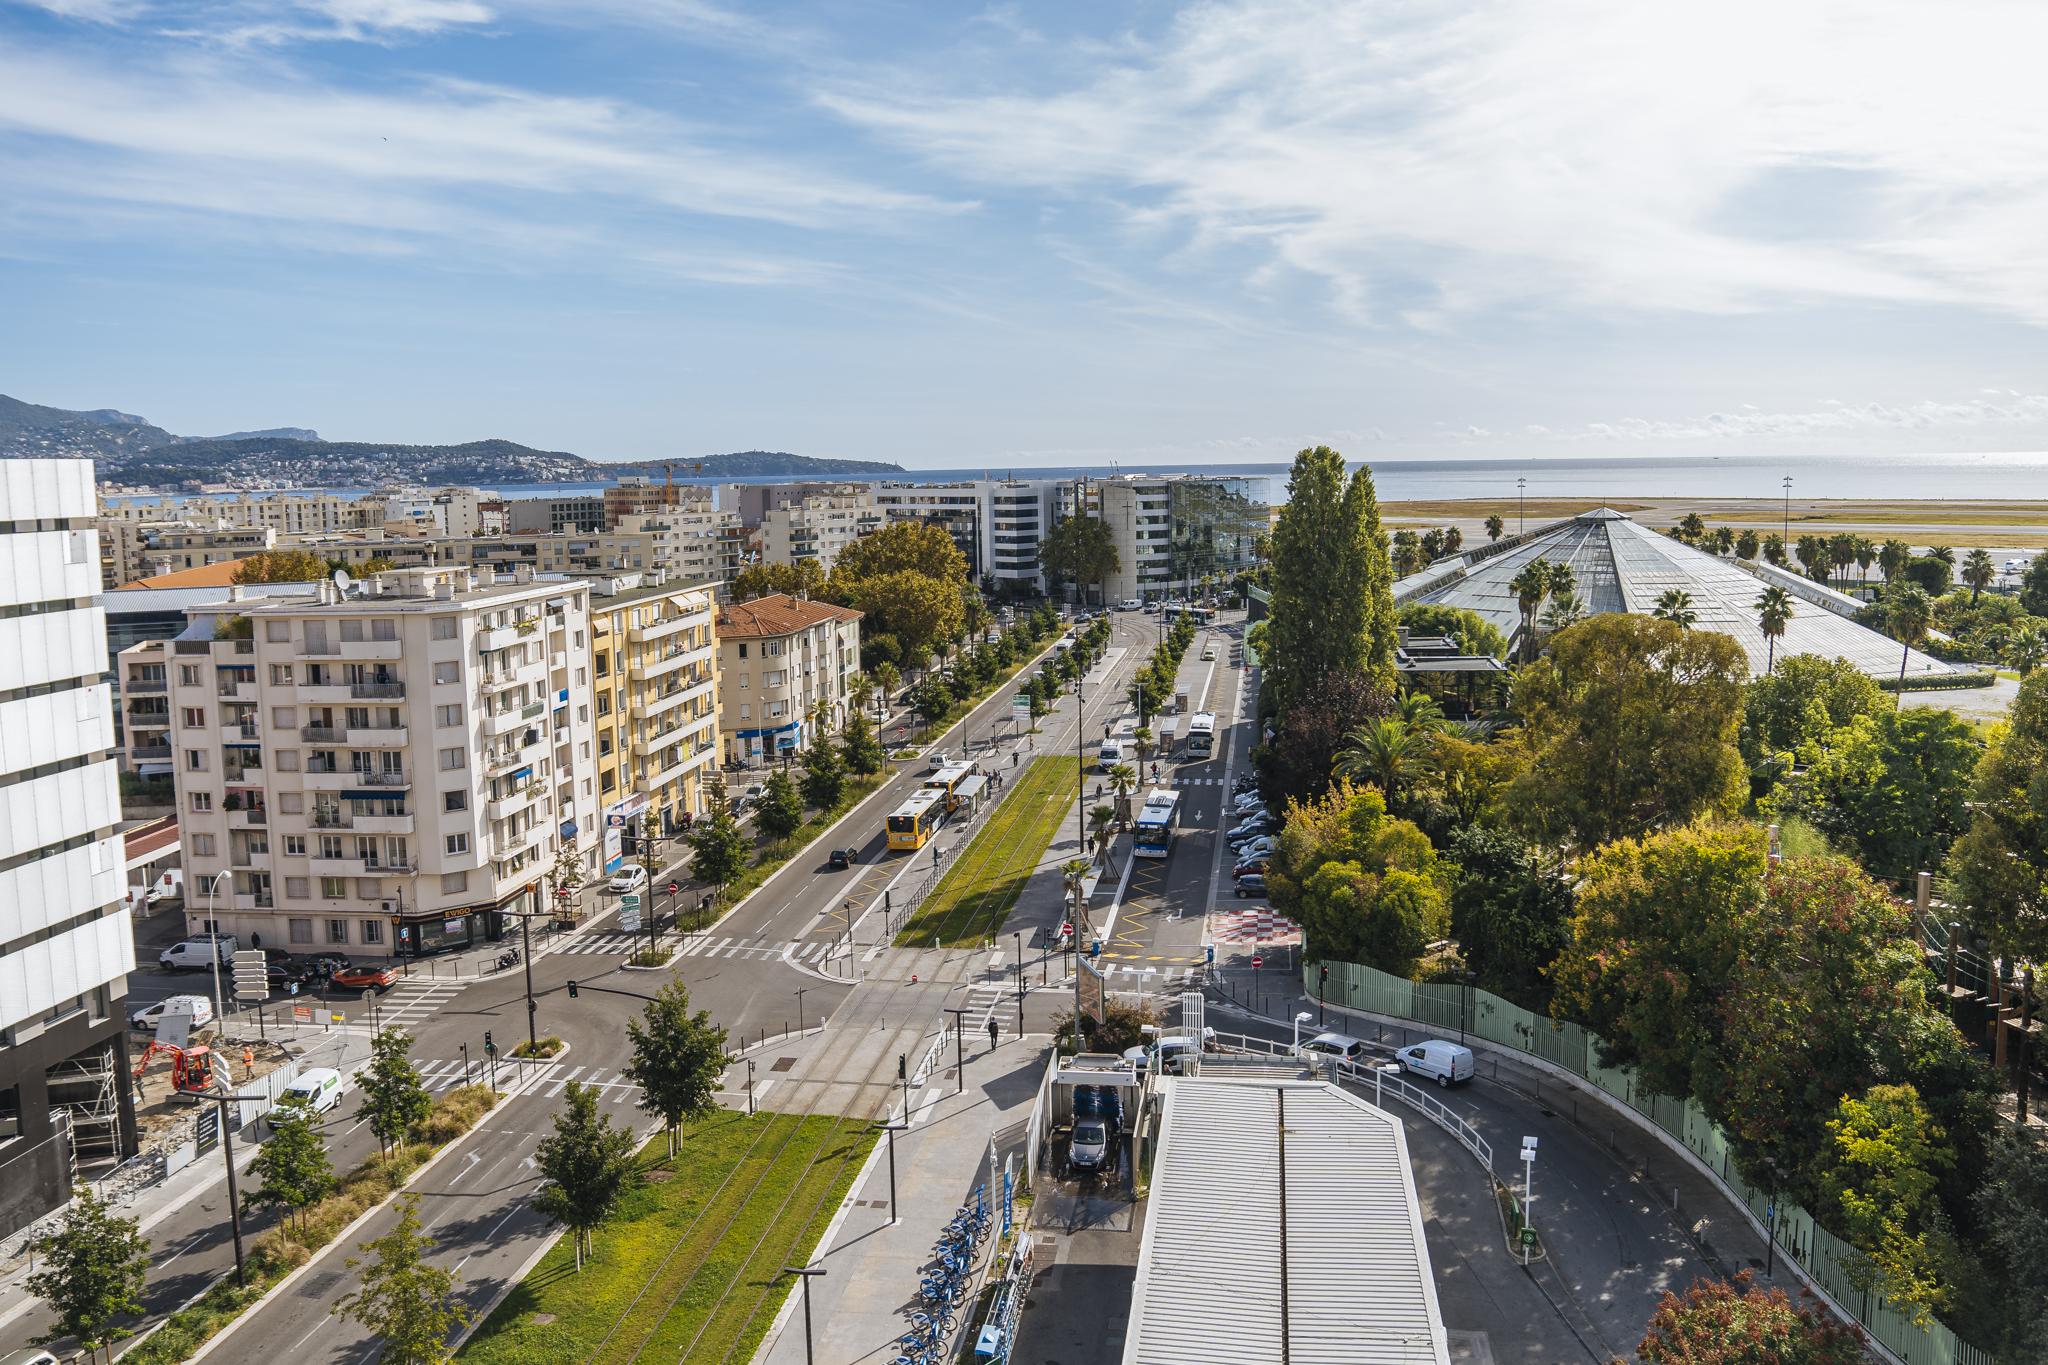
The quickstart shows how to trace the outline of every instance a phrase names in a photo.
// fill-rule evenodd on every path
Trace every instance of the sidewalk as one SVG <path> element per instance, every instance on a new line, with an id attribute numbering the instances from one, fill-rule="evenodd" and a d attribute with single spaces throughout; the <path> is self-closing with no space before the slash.
<path id="1" fill-rule="evenodd" d="M 1046 1059 L 1042 1036 L 1020 1045 L 1008 1038 L 992 1054 L 985 1046 L 968 1057 L 969 1088 L 962 1094 L 947 1093 L 912 1110 L 910 1131 L 895 1134 L 896 1199 L 901 1221 L 890 1222 L 890 1168 L 886 1137 L 813 1262 L 827 1273 L 811 1280 L 812 1360 L 819 1365 L 895 1360 L 897 1339 L 911 1328 L 910 1313 L 920 1308 L 918 1289 L 943 1227 L 987 1173 L 990 1136 L 1019 1130 L 1029 1116 Z M 802 1292 L 795 1290 L 755 1360 L 763 1365 L 807 1365 Z M 989 1192 L 995 1220 L 1000 1223 L 1000 1166 Z"/>

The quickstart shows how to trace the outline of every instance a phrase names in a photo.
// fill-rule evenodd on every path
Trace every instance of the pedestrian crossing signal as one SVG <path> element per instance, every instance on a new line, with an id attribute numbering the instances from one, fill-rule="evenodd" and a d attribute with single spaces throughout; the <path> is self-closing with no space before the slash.
<path id="1" fill-rule="evenodd" d="M 579 989 L 577 981 L 572 979 L 567 981 L 567 991 L 570 998 L 574 999 L 578 998 Z"/>
<path id="2" fill-rule="evenodd" d="M 496 1049 L 491 1032 L 487 1030 L 484 1035 L 483 1045 L 487 1055 L 495 1055 Z"/>

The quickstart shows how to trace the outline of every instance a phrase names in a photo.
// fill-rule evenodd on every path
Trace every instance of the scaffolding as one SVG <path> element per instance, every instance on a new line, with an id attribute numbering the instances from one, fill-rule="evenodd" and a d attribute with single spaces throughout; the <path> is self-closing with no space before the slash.
<path id="1" fill-rule="evenodd" d="M 111 1041 L 73 1056 L 48 1069 L 46 1076 L 51 1111 L 63 1111 L 70 1117 L 72 1175 L 85 1168 L 116 1165 L 121 1161 L 120 1086 L 126 1082 L 117 1061 L 115 1043 Z"/>

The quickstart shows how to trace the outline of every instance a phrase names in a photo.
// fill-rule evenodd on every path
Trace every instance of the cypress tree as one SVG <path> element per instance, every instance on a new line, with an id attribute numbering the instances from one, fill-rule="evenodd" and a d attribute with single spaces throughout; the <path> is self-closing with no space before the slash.
<path id="1" fill-rule="evenodd" d="M 1325 445 L 1299 451 L 1288 483 L 1288 499 L 1275 528 L 1272 547 L 1272 605 L 1268 624 L 1263 707 L 1284 714 L 1288 704 L 1327 672 L 1362 673 L 1391 691 L 1394 681 L 1395 615 L 1391 597 L 1392 573 L 1371 473 L 1363 467 L 1347 481 L 1342 456 Z"/>

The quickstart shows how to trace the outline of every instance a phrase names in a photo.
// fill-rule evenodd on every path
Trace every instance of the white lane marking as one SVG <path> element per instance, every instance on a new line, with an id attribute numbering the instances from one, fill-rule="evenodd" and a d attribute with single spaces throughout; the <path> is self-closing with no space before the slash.
<path id="1" fill-rule="evenodd" d="M 908 1124 L 913 1127 L 929 1108 L 935 1105 L 940 1092 L 938 1087 L 934 1086 L 928 1088 L 920 1095 L 916 1105 L 907 1119 Z"/>

